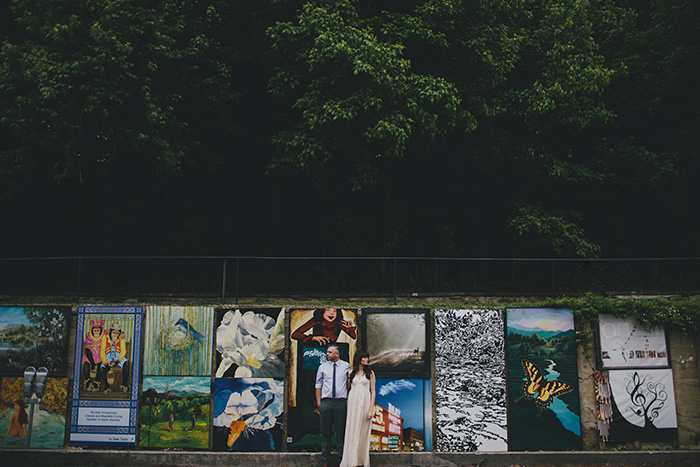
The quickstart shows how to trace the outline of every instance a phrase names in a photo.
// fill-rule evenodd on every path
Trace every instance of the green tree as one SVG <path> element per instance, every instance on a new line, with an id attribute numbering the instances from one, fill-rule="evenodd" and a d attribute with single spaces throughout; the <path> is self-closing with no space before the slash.
<path id="1" fill-rule="evenodd" d="M 368 24 L 360 18 L 352 1 L 317 1 L 304 4 L 293 21 L 280 22 L 269 29 L 277 71 L 269 83 L 270 91 L 281 98 L 291 127 L 280 132 L 274 139 L 282 155 L 272 164 L 272 168 L 286 165 L 313 176 L 330 162 L 349 177 L 350 189 L 357 190 L 376 184 L 378 172 L 387 166 L 383 161 L 403 158 L 407 147 L 417 134 L 430 140 L 444 134 L 455 122 L 460 101 L 453 85 L 438 77 L 417 74 L 411 71 L 410 61 L 402 57 L 404 46 L 399 43 L 380 40 Z"/>
<path id="2" fill-rule="evenodd" d="M 215 7 L 200 2 L 150 2 L 137 4 L 123 1 L 94 2 L 17 0 L 11 5 L 21 32 L 18 40 L 3 44 L 0 71 L 1 124 L 7 126 L 14 137 L 14 146 L 6 149 L 4 155 L 19 168 L 36 165 L 49 168 L 56 179 L 102 180 L 99 174 L 128 166 L 133 170 L 160 171 L 179 173 L 187 159 L 201 142 L 197 120 L 205 111 L 215 109 L 219 102 L 230 102 L 231 94 L 227 92 L 230 67 L 216 56 L 220 52 L 212 41 L 211 32 L 219 20 Z"/>

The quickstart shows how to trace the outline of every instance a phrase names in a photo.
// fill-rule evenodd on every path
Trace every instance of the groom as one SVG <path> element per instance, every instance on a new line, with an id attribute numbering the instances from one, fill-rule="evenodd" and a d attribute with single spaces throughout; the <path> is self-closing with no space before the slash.
<path id="1" fill-rule="evenodd" d="M 342 459 L 347 408 L 347 374 L 350 369 L 349 363 L 340 359 L 339 347 L 331 343 L 327 350 L 327 361 L 320 365 L 317 371 L 315 387 L 317 405 L 320 415 L 320 425 L 322 437 L 322 457 L 323 467 L 328 467 L 331 456 L 331 448 L 332 426 L 336 426 L 338 459 Z"/>

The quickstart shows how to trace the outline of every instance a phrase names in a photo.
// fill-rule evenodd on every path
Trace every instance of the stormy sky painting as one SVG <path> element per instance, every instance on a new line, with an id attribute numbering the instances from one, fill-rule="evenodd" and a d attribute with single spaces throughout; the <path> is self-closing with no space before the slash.
<path id="1" fill-rule="evenodd" d="M 376 309 L 364 310 L 366 314 L 366 347 L 371 357 L 371 365 L 380 377 L 384 374 L 412 376 L 426 375 L 429 370 L 426 337 L 428 314 L 427 310 L 419 310 L 413 309 L 404 311 Z"/>

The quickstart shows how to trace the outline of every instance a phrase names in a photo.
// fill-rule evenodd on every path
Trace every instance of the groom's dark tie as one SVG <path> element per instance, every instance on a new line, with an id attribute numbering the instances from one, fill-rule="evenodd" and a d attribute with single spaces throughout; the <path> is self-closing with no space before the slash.
<path id="1" fill-rule="evenodd" d="M 332 390 L 332 398 L 336 398 L 336 371 L 337 365 L 335 362 L 333 365 L 333 376 L 332 385 L 333 383 Z"/>

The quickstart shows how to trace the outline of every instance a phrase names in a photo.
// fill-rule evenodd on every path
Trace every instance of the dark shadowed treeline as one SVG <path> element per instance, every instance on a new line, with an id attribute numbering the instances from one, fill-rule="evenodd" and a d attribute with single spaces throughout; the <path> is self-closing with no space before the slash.
<path id="1" fill-rule="evenodd" d="M 699 172 L 700 164 L 700 4 L 696 1 L 553 0 L 250 1 L 4 0 L 0 2 L 0 203 L 3 221 L 0 256 L 224 254 L 231 255 L 323 255 L 646 257 L 700 256 Z"/>

